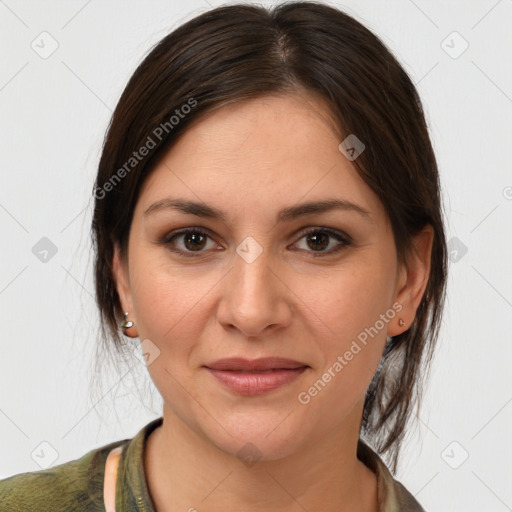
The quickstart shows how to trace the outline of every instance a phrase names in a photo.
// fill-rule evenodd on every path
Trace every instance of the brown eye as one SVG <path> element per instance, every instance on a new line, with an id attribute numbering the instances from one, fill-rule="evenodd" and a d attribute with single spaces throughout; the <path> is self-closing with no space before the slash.
<path id="1" fill-rule="evenodd" d="M 302 235 L 301 240 L 305 238 L 306 252 L 319 253 L 312 256 L 320 256 L 334 253 L 352 244 L 352 240 L 348 235 L 325 229 L 313 228 Z M 333 245 L 332 243 L 332 239 L 336 240 L 338 243 Z M 328 249 L 329 245 L 332 248 Z"/>
<path id="2" fill-rule="evenodd" d="M 172 251 L 185 256 L 200 256 L 208 250 L 219 246 L 215 243 L 214 243 L 210 236 L 200 229 L 194 228 L 189 228 L 177 232 L 166 235 L 160 242 L 161 244 L 166 246 Z M 210 241 L 210 245 L 208 245 L 208 241 Z"/>
<path id="3" fill-rule="evenodd" d="M 159 243 L 165 246 L 171 251 L 183 256 L 188 257 L 200 256 L 207 252 L 208 249 L 223 249 L 204 231 L 197 228 L 189 228 L 168 234 L 161 239 Z M 349 235 L 322 228 L 313 228 L 303 234 L 300 240 L 305 240 L 305 247 L 299 248 L 309 253 L 313 256 L 327 256 L 339 251 L 348 246 L 352 245 L 352 240 Z"/>
<path id="4" fill-rule="evenodd" d="M 309 247 L 316 250 L 323 250 L 329 246 L 329 240 L 330 236 L 325 233 L 314 233 L 312 234 L 308 234 L 306 237 L 307 242 Z"/>
<path id="5" fill-rule="evenodd" d="M 193 251 L 200 250 L 205 247 L 207 237 L 202 234 L 198 233 L 186 233 L 181 236 L 183 236 L 184 244 L 187 249 Z"/>

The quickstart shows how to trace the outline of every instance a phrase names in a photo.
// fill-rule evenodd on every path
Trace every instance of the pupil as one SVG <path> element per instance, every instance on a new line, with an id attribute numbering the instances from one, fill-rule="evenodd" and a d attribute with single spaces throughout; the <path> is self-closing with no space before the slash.
<path id="1" fill-rule="evenodd" d="M 204 245 L 204 243 L 200 246 L 194 244 L 200 241 L 199 239 L 203 239 L 202 241 L 204 242 L 204 237 L 199 234 L 194 233 L 190 234 L 187 234 L 185 238 L 185 244 L 188 249 L 194 250 L 201 249 Z M 192 239 L 193 240 L 191 244 L 188 242 Z"/>
<path id="2" fill-rule="evenodd" d="M 324 233 L 319 235 L 317 234 L 309 235 L 308 240 L 308 242 L 312 240 L 316 240 L 317 245 L 319 240 L 325 242 L 311 248 L 321 249 L 325 249 L 328 245 L 328 240 L 329 236 Z"/>

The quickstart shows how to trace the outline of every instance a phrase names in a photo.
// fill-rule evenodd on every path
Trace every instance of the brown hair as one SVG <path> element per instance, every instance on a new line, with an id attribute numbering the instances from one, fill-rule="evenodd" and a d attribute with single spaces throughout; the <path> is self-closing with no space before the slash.
<path id="1" fill-rule="evenodd" d="M 354 133 L 365 145 L 365 150 L 354 162 L 361 177 L 382 201 L 392 226 L 398 257 L 404 263 L 414 237 L 427 223 L 433 227 L 434 235 L 429 280 L 414 321 L 408 330 L 388 341 L 378 370 L 368 389 L 360 432 L 396 471 L 399 449 L 414 405 L 419 405 L 421 381 L 430 365 L 439 330 L 446 283 L 446 244 L 442 217 L 438 171 L 420 99 L 411 79 L 379 38 L 350 16 L 328 5 L 309 2 L 288 2 L 269 8 L 250 5 L 232 5 L 216 8 L 191 19 L 161 40 L 148 54 L 130 79 L 114 111 L 105 139 L 94 190 L 95 201 L 92 228 L 95 262 L 96 297 L 100 312 L 102 339 L 106 348 L 111 340 L 117 349 L 122 345 L 118 327 L 122 314 L 112 270 L 113 251 L 116 244 L 126 253 L 131 221 L 141 186 L 157 161 L 189 126 L 203 115 L 229 103 L 273 93 L 292 93 L 307 91 L 323 99 L 332 113 L 342 138 Z M 137 151 L 143 147 L 150 148 L 143 158 Z"/>

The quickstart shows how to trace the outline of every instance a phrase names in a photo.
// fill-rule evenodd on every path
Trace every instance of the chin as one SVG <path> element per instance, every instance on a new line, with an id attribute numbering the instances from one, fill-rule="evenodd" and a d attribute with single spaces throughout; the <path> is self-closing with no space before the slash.
<path id="1" fill-rule="evenodd" d="M 249 466 L 258 461 L 271 461 L 285 458 L 301 450 L 306 442 L 308 431 L 305 430 L 305 422 L 299 420 L 296 414 L 280 411 L 272 414 L 267 413 L 257 414 L 253 413 L 237 414 L 236 418 L 223 422 L 224 429 L 216 424 L 203 425 L 202 432 L 209 442 L 224 452 L 238 458 Z"/>

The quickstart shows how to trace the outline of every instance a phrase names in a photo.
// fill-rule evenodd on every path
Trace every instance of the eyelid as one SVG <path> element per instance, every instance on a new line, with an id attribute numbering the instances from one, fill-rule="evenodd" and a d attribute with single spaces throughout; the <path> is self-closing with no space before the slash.
<path id="1" fill-rule="evenodd" d="M 211 233 L 207 228 L 196 226 L 189 226 L 189 227 L 178 229 L 165 234 L 157 243 L 160 245 L 169 246 L 171 245 L 173 240 L 189 233 L 199 234 L 204 235 L 218 245 Z M 195 253 L 192 251 L 184 251 L 180 249 L 168 249 L 172 251 L 172 252 L 177 253 L 186 257 L 198 257 L 204 255 L 207 251 L 198 251 Z"/>
<path id="2" fill-rule="evenodd" d="M 325 233 L 329 235 L 334 238 L 340 238 L 345 244 L 350 244 L 354 243 L 352 237 L 345 232 L 337 229 L 327 227 L 327 226 L 323 227 L 319 226 L 313 226 L 315 227 L 310 227 L 299 230 L 299 232 L 295 235 L 297 236 L 301 235 L 299 239 L 310 233 L 320 232 Z"/>

